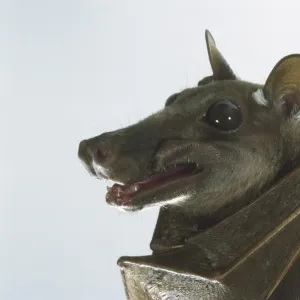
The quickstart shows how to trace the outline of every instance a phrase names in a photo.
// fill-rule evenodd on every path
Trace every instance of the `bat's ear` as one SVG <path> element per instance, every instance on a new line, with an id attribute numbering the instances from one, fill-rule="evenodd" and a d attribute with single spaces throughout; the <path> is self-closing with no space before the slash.
<path id="1" fill-rule="evenodd" d="M 222 55 L 219 51 L 216 46 L 216 44 L 211 34 L 207 29 L 205 32 L 206 43 L 210 62 L 213 72 L 213 77 L 214 81 L 221 80 L 234 80 L 238 79 Z"/>
<path id="2" fill-rule="evenodd" d="M 297 118 L 298 119 L 300 111 L 300 54 L 292 54 L 281 59 L 275 66 L 268 77 L 263 90 L 266 99 L 272 101 L 279 110 L 281 114 L 285 117 Z"/>

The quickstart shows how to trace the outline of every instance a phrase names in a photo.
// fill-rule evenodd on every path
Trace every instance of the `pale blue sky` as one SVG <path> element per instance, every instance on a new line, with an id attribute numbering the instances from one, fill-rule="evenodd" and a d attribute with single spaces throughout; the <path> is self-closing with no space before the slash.
<path id="1" fill-rule="evenodd" d="M 177 0 L 133 1 L 69 0 L 35 1 L 0 0 L 0 134 L 1 138 L 0 167 L 0 300 L 74 300 L 125 299 L 120 273 L 116 261 L 121 255 L 143 255 L 149 253 L 149 245 L 157 214 L 156 209 L 134 214 L 121 213 L 105 204 L 105 183 L 91 179 L 76 157 L 79 140 L 130 124 L 161 108 L 169 95 L 188 86 L 194 86 L 200 78 L 211 74 L 204 39 L 204 31 L 207 27 L 213 34 L 219 47 L 241 78 L 262 83 L 278 60 L 285 55 L 300 51 L 299 26 L 299 1 L 268 1 L 254 0 L 246 2 L 237 0 L 219 1 Z"/>

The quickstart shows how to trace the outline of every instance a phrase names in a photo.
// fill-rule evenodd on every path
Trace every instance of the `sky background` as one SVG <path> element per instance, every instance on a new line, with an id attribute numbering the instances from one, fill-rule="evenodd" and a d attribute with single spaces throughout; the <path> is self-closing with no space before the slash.
<path id="1" fill-rule="evenodd" d="M 117 260 L 121 255 L 144 255 L 150 253 L 149 246 L 158 211 L 154 209 L 131 214 L 120 212 L 104 203 L 106 182 L 91 179 L 77 158 L 77 151 L 80 140 L 129 125 L 162 108 L 166 99 L 170 94 L 195 85 L 203 77 L 211 74 L 203 32 L 207 27 L 213 34 L 218 46 L 234 70 L 243 79 L 263 84 L 276 62 L 287 54 L 300 52 L 299 1 L 229 0 L 225 1 L 175 0 L 130 1 L 120 0 L 43 0 L 0 0 L 0 135 L 1 139 L 0 158 L 0 300 L 90 300 L 109 299 L 126 300 Z"/>

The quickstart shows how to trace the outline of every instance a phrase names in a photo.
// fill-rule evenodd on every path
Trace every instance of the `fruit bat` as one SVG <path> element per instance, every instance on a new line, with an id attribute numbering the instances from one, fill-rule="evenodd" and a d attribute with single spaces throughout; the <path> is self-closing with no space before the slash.
<path id="1" fill-rule="evenodd" d="M 287 55 L 277 63 L 263 85 L 240 80 L 232 70 L 218 49 L 212 36 L 207 30 L 205 34 L 208 53 L 213 75 L 204 78 L 196 86 L 171 95 L 160 110 L 135 124 L 82 141 L 79 146 L 79 156 L 90 174 L 97 178 L 106 178 L 117 182 L 107 191 L 106 200 L 108 204 L 129 212 L 141 210 L 148 207 L 159 206 L 160 211 L 151 243 L 152 255 L 135 257 L 121 257 L 118 262 L 121 269 L 126 295 L 129 300 L 201 299 L 206 300 L 293 300 L 300 299 L 300 147 L 300 54 Z"/>

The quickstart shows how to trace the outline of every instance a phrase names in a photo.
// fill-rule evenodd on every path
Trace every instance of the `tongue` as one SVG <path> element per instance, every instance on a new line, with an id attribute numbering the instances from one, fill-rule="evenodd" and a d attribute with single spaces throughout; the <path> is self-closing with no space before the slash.
<path id="1" fill-rule="evenodd" d="M 111 187 L 106 195 L 106 199 L 109 204 L 117 205 L 121 206 L 125 206 L 130 204 L 132 198 L 140 192 L 149 190 L 156 187 L 161 186 L 167 183 L 195 173 L 196 169 L 196 164 L 183 164 L 172 167 L 165 171 L 161 173 L 156 174 L 149 179 L 144 181 L 137 182 L 133 184 L 129 184 L 123 185 L 119 184 L 115 184 Z"/>

